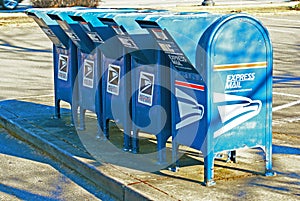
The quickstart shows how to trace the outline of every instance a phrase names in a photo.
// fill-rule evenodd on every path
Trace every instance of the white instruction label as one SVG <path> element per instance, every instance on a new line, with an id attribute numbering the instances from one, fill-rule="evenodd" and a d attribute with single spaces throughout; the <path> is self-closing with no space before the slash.
<path id="1" fill-rule="evenodd" d="M 68 56 L 66 55 L 59 54 L 58 69 L 58 79 L 66 81 L 68 80 Z"/>
<path id="2" fill-rule="evenodd" d="M 153 95 L 154 85 L 154 74 L 143 72 L 140 73 L 139 85 L 138 102 L 149 106 L 152 106 Z"/>
<path id="3" fill-rule="evenodd" d="M 94 61 L 86 59 L 85 61 L 84 59 L 84 64 L 83 68 L 84 66 L 83 77 L 83 86 L 90 88 L 93 88 L 94 78 Z"/>
<path id="4" fill-rule="evenodd" d="M 108 72 L 107 83 L 107 92 L 115 95 L 119 95 L 119 91 L 120 77 L 120 66 L 115 65 L 111 64 L 109 64 Z"/>

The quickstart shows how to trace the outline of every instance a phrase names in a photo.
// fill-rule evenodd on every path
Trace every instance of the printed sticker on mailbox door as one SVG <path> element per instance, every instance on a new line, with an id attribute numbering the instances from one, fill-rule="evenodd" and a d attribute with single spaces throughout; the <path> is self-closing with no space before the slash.
<path id="1" fill-rule="evenodd" d="M 68 57 L 69 56 L 65 55 L 60 54 L 59 56 L 58 71 L 58 79 L 66 81 L 68 80 Z"/>
<path id="2" fill-rule="evenodd" d="M 115 95 L 119 95 L 119 91 L 120 77 L 120 66 L 115 65 L 111 64 L 109 64 L 108 72 L 107 83 L 107 92 Z"/>
<path id="3" fill-rule="evenodd" d="M 262 101 L 260 100 L 253 100 L 247 97 L 227 94 L 219 93 L 214 92 L 213 97 L 213 102 L 216 104 L 220 104 L 216 107 L 218 107 L 219 114 L 223 125 L 221 128 L 214 132 L 214 138 L 216 138 L 231 130 L 245 122 L 256 116 L 260 113 L 262 106 Z"/>
<path id="4" fill-rule="evenodd" d="M 87 58 L 84 62 L 83 82 L 83 86 L 90 88 L 93 88 L 94 78 L 94 61 L 90 60 L 87 60 Z"/>
<path id="5" fill-rule="evenodd" d="M 154 87 L 154 75 L 149 73 L 143 72 L 140 73 L 139 85 L 138 102 L 149 106 L 152 106 L 153 93 Z"/>
<path id="6" fill-rule="evenodd" d="M 175 94 L 178 100 L 178 107 L 181 121 L 180 122 L 176 124 L 176 129 L 180 129 L 184 127 L 199 121 L 203 118 L 204 114 L 204 107 L 201 103 L 200 105 L 197 100 L 193 97 L 184 91 L 182 87 L 186 88 L 190 87 L 186 85 L 179 85 L 175 84 L 180 87 L 181 87 L 181 89 L 177 87 L 175 89 Z M 189 84 L 191 86 L 195 84 Z M 200 90 L 197 87 L 196 90 Z M 180 83 L 185 83 L 183 82 L 177 82 Z M 197 86 L 201 86 L 199 85 L 194 85 Z"/>

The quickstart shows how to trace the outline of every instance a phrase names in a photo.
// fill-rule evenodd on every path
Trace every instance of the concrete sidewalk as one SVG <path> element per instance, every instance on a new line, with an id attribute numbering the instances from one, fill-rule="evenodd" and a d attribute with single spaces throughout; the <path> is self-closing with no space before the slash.
<path id="1" fill-rule="evenodd" d="M 299 156 L 300 150 L 290 150 L 292 154 L 287 157 L 283 156 L 285 148 L 290 146 L 283 141 L 273 140 L 274 169 L 279 175 L 274 177 L 264 177 L 264 163 L 260 149 L 242 150 L 237 151 L 238 163 L 226 163 L 226 159 L 216 159 L 215 164 L 215 178 L 217 185 L 210 187 L 203 186 L 203 158 L 197 151 L 190 149 L 180 150 L 186 152 L 181 159 L 182 168 L 178 172 L 174 173 L 165 168 L 152 172 L 141 170 L 143 162 L 139 164 L 131 164 L 137 168 L 121 166 L 119 162 L 123 159 L 119 152 L 109 151 L 105 148 L 108 142 L 121 150 L 122 142 L 122 136 L 117 128 L 111 125 L 112 132 L 110 141 L 97 140 L 95 132 L 78 133 L 71 124 L 70 111 L 65 108 L 61 119 L 53 119 L 54 107 L 46 105 L 15 100 L 0 101 L 0 124 L 16 136 L 40 149 L 82 175 L 113 196 L 118 200 L 197 200 L 272 200 L 276 199 L 299 200 L 299 185 L 298 176 L 292 176 L 298 172 Z M 83 139 L 85 146 L 87 141 L 98 141 L 100 146 L 107 151 L 98 150 L 102 155 L 104 159 L 113 158 L 117 160 L 108 162 L 93 158 L 82 143 Z M 145 138 L 143 146 L 152 149 L 155 144 L 151 139 Z M 93 122 L 92 117 L 88 117 L 88 122 Z"/>

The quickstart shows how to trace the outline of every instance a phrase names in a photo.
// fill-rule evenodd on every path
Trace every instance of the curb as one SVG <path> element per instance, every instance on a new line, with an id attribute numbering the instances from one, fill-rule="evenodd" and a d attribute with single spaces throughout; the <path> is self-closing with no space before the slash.
<path id="1" fill-rule="evenodd" d="M 53 143 L 44 139 L 35 133 L 39 133 L 42 135 L 46 133 L 45 131 L 29 123 L 24 119 L 13 118 L 9 118 L 5 117 L 5 112 L 1 111 L 0 116 L 0 125 L 8 130 L 10 134 L 23 141 L 41 150 L 51 157 L 57 160 L 69 168 L 73 170 L 93 183 L 99 188 L 109 194 L 113 197 L 118 200 L 138 201 L 147 200 L 151 199 L 144 196 L 118 181 L 113 178 L 109 177 L 96 169 L 95 167 L 89 164 L 83 162 L 79 160 L 66 150 L 69 150 L 70 145 L 62 141 L 63 145 L 67 148 L 64 150 L 57 146 Z M 10 115 L 9 112 L 6 113 Z"/>

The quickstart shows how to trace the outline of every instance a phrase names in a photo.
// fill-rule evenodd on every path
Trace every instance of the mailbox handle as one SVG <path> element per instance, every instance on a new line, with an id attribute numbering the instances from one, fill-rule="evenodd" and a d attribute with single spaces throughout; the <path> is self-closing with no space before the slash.
<path id="1" fill-rule="evenodd" d="M 98 18 L 103 24 L 107 25 L 116 24 L 116 22 L 111 18 L 104 18 L 98 17 Z"/>
<path id="2" fill-rule="evenodd" d="M 134 20 L 143 28 L 160 28 L 160 27 L 156 22 L 152 21 L 137 20 Z"/>
<path id="3" fill-rule="evenodd" d="M 61 19 L 58 15 L 52 14 L 48 14 L 49 17 L 53 20 L 61 20 Z"/>
<path id="4" fill-rule="evenodd" d="M 70 18 L 74 21 L 82 22 L 86 22 L 83 18 L 82 16 L 73 16 L 69 15 Z"/>
<path id="5" fill-rule="evenodd" d="M 26 13 L 29 17 L 30 16 L 36 17 L 35 13 L 26 11 Z"/>

